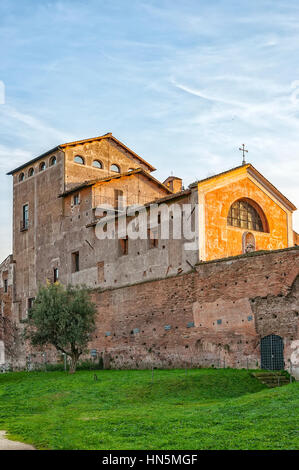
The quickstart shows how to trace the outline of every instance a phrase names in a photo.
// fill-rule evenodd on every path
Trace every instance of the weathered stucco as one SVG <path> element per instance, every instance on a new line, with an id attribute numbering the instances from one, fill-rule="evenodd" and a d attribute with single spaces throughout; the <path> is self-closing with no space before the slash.
<path id="1" fill-rule="evenodd" d="M 242 254 L 243 250 L 243 244 L 242 239 L 244 232 L 251 232 L 255 240 L 255 250 L 272 250 L 285 248 L 294 245 L 292 227 L 290 227 L 292 211 L 274 194 L 261 185 L 253 176 L 248 173 L 248 167 L 244 166 L 228 174 L 213 178 L 198 184 L 199 202 L 201 206 L 202 216 L 200 223 L 200 228 L 204 225 L 205 229 L 200 241 L 200 259 L 205 260 L 215 259 Z M 264 231 L 262 232 L 230 226 L 227 221 L 229 210 L 232 204 L 239 199 L 246 200 L 254 206 L 263 221 Z"/>

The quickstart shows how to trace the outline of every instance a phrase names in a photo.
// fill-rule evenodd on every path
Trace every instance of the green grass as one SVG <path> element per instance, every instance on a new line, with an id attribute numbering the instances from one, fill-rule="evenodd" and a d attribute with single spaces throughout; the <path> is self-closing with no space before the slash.
<path id="1" fill-rule="evenodd" d="M 32 444 L 40 449 L 148 449 L 289 449 L 299 449 L 299 382 L 273 389 L 267 389 L 247 371 L 227 369 L 223 370 L 202 369 L 189 371 L 186 378 L 184 370 L 156 370 L 153 386 L 151 382 L 151 371 L 96 371 L 99 381 L 94 381 L 94 371 L 79 371 L 74 376 L 61 372 L 19 372 L 0 375 L 0 429 L 6 430 L 11 438 Z"/>

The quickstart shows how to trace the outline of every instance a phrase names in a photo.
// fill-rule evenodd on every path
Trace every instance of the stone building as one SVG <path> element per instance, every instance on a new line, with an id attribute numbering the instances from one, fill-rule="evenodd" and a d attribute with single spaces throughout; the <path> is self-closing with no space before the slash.
<path id="1" fill-rule="evenodd" d="M 173 365 L 177 353 L 185 361 L 206 365 L 225 357 L 227 365 L 240 366 L 245 356 L 252 361 L 258 360 L 261 336 L 279 336 L 280 326 L 284 323 L 285 364 L 290 357 L 291 348 L 299 338 L 295 312 L 297 303 L 298 252 L 296 246 L 299 236 L 292 230 L 292 213 L 297 208 L 249 163 L 197 182 L 183 190 L 181 178 L 171 176 L 162 183 L 151 175 L 155 168 L 109 133 L 103 136 L 59 145 L 10 172 L 13 178 L 13 254 L 0 265 L 0 296 L 3 318 L 8 318 L 19 331 L 35 298 L 39 286 L 47 281 L 87 285 L 92 288 L 99 307 L 99 324 L 92 345 L 112 367 L 144 367 L 150 362 Z M 8 335 L 2 327 L 0 341 L 0 362 L 24 365 L 31 349 L 21 350 L 17 340 L 10 340 L 14 348 L 9 347 Z M 280 301 L 282 319 L 273 323 L 273 329 L 261 328 L 257 321 L 260 310 L 275 311 L 275 298 L 281 294 L 292 300 Z M 287 259 L 293 264 L 284 281 L 264 282 L 267 287 L 255 286 L 259 275 L 269 279 Z M 228 287 L 232 280 L 243 278 L 247 288 L 244 301 L 244 286 L 232 294 Z M 252 304 L 250 299 L 258 296 L 273 295 L 271 307 L 265 307 L 261 299 Z M 128 231 L 132 224 L 140 231 L 143 220 L 143 237 L 128 236 Z M 259 266 L 258 273 L 245 280 L 245 264 L 249 272 L 254 262 Z M 215 279 L 224 266 L 230 267 L 221 275 L 226 282 Z M 115 236 L 102 239 L 98 235 L 106 230 Z M 260 263 L 260 254 L 270 261 Z M 233 261 L 224 261 L 233 256 Z"/>

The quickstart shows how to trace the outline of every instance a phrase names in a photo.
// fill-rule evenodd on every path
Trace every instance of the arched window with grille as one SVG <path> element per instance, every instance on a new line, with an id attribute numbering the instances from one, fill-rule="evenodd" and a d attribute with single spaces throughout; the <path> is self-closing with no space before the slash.
<path id="1" fill-rule="evenodd" d="M 258 211 L 247 199 L 241 199 L 236 201 L 231 205 L 227 218 L 227 224 L 231 226 L 251 230 L 262 232 L 266 232 L 266 222 L 264 224 L 261 216 Z"/>

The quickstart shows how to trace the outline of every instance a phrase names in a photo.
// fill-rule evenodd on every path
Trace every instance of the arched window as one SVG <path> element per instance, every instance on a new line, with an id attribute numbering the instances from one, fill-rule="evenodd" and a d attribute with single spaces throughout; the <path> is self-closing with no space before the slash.
<path id="1" fill-rule="evenodd" d="M 118 165 L 114 164 L 112 164 L 110 168 L 111 170 L 111 171 L 115 172 L 120 173 L 120 169 Z"/>
<path id="2" fill-rule="evenodd" d="M 46 163 L 45 162 L 41 162 L 39 169 L 40 171 L 44 171 L 46 168 Z"/>
<path id="3" fill-rule="evenodd" d="M 30 168 L 28 171 L 28 176 L 30 177 L 34 175 L 34 168 Z"/>
<path id="4" fill-rule="evenodd" d="M 246 200 L 242 199 L 235 202 L 231 205 L 228 215 L 227 220 L 227 224 L 233 226 L 256 231 L 265 232 L 262 220 L 259 214 L 255 208 Z"/>
<path id="5" fill-rule="evenodd" d="M 19 175 L 19 182 L 20 182 L 24 181 L 25 177 L 24 173 L 22 171 Z"/>
<path id="6" fill-rule="evenodd" d="M 97 168 L 102 169 L 103 167 L 102 163 L 98 160 L 94 160 L 92 164 L 92 166 L 93 166 Z"/>
<path id="7" fill-rule="evenodd" d="M 74 157 L 74 162 L 78 164 L 84 165 L 85 164 L 84 160 L 81 156 L 77 155 Z"/>
<path id="8" fill-rule="evenodd" d="M 57 161 L 56 156 L 53 156 L 50 160 L 50 166 L 52 166 L 56 165 Z"/>

